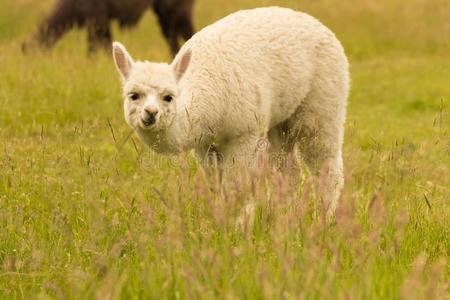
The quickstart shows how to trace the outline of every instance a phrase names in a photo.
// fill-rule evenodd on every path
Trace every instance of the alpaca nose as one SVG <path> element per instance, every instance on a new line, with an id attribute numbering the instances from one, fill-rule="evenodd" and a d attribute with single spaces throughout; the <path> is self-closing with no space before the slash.
<path id="1" fill-rule="evenodd" d="M 145 108 L 142 120 L 144 124 L 144 125 L 148 126 L 153 125 L 156 121 L 156 117 L 158 113 L 158 110 L 154 108 Z"/>

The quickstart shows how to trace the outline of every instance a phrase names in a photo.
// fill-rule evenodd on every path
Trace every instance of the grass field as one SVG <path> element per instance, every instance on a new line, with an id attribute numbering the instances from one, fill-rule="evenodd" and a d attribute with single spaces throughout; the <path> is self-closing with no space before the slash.
<path id="1" fill-rule="evenodd" d="M 189 157 L 164 158 L 146 150 L 135 137 L 121 145 L 129 130 L 123 118 L 120 84 L 110 56 L 101 53 L 88 57 L 84 31 L 71 31 L 52 52 L 21 53 L 19 44 L 33 32 L 50 5 L 51 1 L 3 0 L 0 7 L 0 298 L 9 299 L 148 299 L 177 298 L 263 299 L 449 299 L 450 207 L 450 2 L 446 0 L 365 0 L 359 1 L 313 0 L 198 0 L 195 13 L 196 27 L 200 28 L 239 8 L 272 5 L 289 6 L 315 15 L 334 31 L 345 47 L 351 63 L 352 90 L 349 102 L 345 147 L 346 186 L 334 224 L 326 225 L 314 191 L 318 181 L 304 174 L 281 174 L 272 170 L 260 170 L 249 185 L 232 179 L 219 186 L 214 176 L 206 176 Z M 135 57 L 161 61 L 170 59 L 168 49 L 160 34 L 153 15 L 149 12 L 135 30 L 121 33 L 114 25 L 114 37 L 123 42 Z M 254 218 L 247 218 L 238 226 L 244 205 L 250 201 L 257 203 Z"/>

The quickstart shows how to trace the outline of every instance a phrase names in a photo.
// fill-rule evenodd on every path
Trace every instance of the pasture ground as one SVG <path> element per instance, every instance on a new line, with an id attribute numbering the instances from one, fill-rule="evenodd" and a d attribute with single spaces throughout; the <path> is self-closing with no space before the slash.
<path id="1" fill-rule="evenodd" d="M 229 179 L 221 188 L 213 176 L 207 176 L 187 157 L 166 158 L 150 153 L 135 137 L 120 145 L 130 131 L 123 119 L 120 84 L 110 56 L 101 53 L 86 57 L 85 31 L 70 32 L 52 52 L 21 53 L 19 44 L 33 32 L 52 1 L 6 0 L 0 2 L 0 299 L 176 298 L 271 299 L 445 299 L 449 296 L 450 182 L 450 2 L 446 0 L 365 0 L 359 1 L 311 0 L 197 0 L 195 23 L 200 28 L 239 8 L 272 5 L 288 6 L 313 14 L 331 28 L 342 42 L 351 61 L 352 87 L 346 126 L 345 161 L 347 182 L 335 224 L 326 225 L 314 191 L 319 180 L 309 179 L 306 173 L 283 174 L 266 169 L 252 177 L 252 185 Z M 135 57 L 161 61 L 169 60 L 168 50 L 151 13 L 147 13 L 137 28 L 128 32 L 121 32 L 114 25 L 114 37 L 125 44 Z M 255 219 L 248 218 L 236 227 L 246 202 L 256 202 Z"/>

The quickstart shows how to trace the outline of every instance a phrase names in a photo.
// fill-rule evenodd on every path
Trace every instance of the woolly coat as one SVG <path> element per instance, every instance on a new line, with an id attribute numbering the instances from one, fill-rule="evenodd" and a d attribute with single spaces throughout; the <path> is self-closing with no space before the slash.
<path id="1" fill-rule="evenodd" d="M 318 110 L 308 117 L 316 119 L 327 118 L 331 113 L 335 117 L 322 124 L 332 130 L 342 128 L 345 117 L 345 108 L 349 82 L 347 60 L 341 45 L 333 33 L 312 16 L 285 8 L 271 7 L 242 11 L 232 14 L 205 28 L 193 36 L 181 49 L 174 62 L 189 49 L 193 54 L 187 71 L 179 84 L 181 92 L 178 113 L 178 122 L 172 138 L 187 148 L 198 147 L 213 142 L 219 145 L 239 136 L 250 134 L 266 136 L 270 129 L 294 116 L 314 88 L 324 95 L 312 108 Z M 339 149 L 343 138 L 339 137 L 334 142 Z M 313 123 L 317 120 L 302 120 L 307 123 Z M 342 131 L 335 134 L 342 136 Z"/>
<path id="2" fill-rule="evenodd" d="M 270 7 L 241 11 L 230 15 L 198 32 L 183 46 L 171 65 L 142 62 L 135 63 L 122 45 L 117 44 L 114 49 L 116 65 L 124 80 L 124 94 L 142 93 L 144 100 L 133 102 L 129 96 L 125 100 L 125 117 L 144 142 L 159 152 L 170 152 L 193 149 L 197 158 L 207 166 L 209 153 L 219 154 L 221 165 L 227 168 L 238 166 L 254 167 L 258 150 L 265 150 L 284 161 L 299 150 L 301 157 L 313 174 L 326 173 L 319 193 L 326 207 L 328 217 L 332 216 L 344 182 L 342 152 L 346 106 L 349 88 L 348 63 L 343 48 L 332 32 L 310 15 L 284 8 Z M 173 92 L 173 101 L 163 101 L 168 89 Z"/>

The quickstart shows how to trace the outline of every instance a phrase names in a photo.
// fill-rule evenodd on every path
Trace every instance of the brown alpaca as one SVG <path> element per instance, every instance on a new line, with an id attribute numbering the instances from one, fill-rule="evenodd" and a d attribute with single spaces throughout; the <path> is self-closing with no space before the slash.
<path id="1" fill-rule="evenodd" d="M 110 49 L 112 38 L 110 27 L 110 20 L 118 20 L 120 27 L 131 27 L 137 24 L 146 9 L 152 7 L 157 16 L 162 32 L 170 47 L 173 56 L 179 51 L 179 38 L 188 39 L 194 34 L 194 29 L 192 21 L 193 5 L 194 0 L 75 0 L 56 0 L 56 3 L 47 17 L 40 25 L 38 31 L 33 40 L 41 46 L 48 48 L 52 47 L 63 35 L 67 31 L 75 26 L 82 27 L 87 27 L 88 33 L 88 42 L 89 52 L 93 52 L 100 47 Z M 26 50 L 27 46 L 25 43 L 22 50 Z"/>

